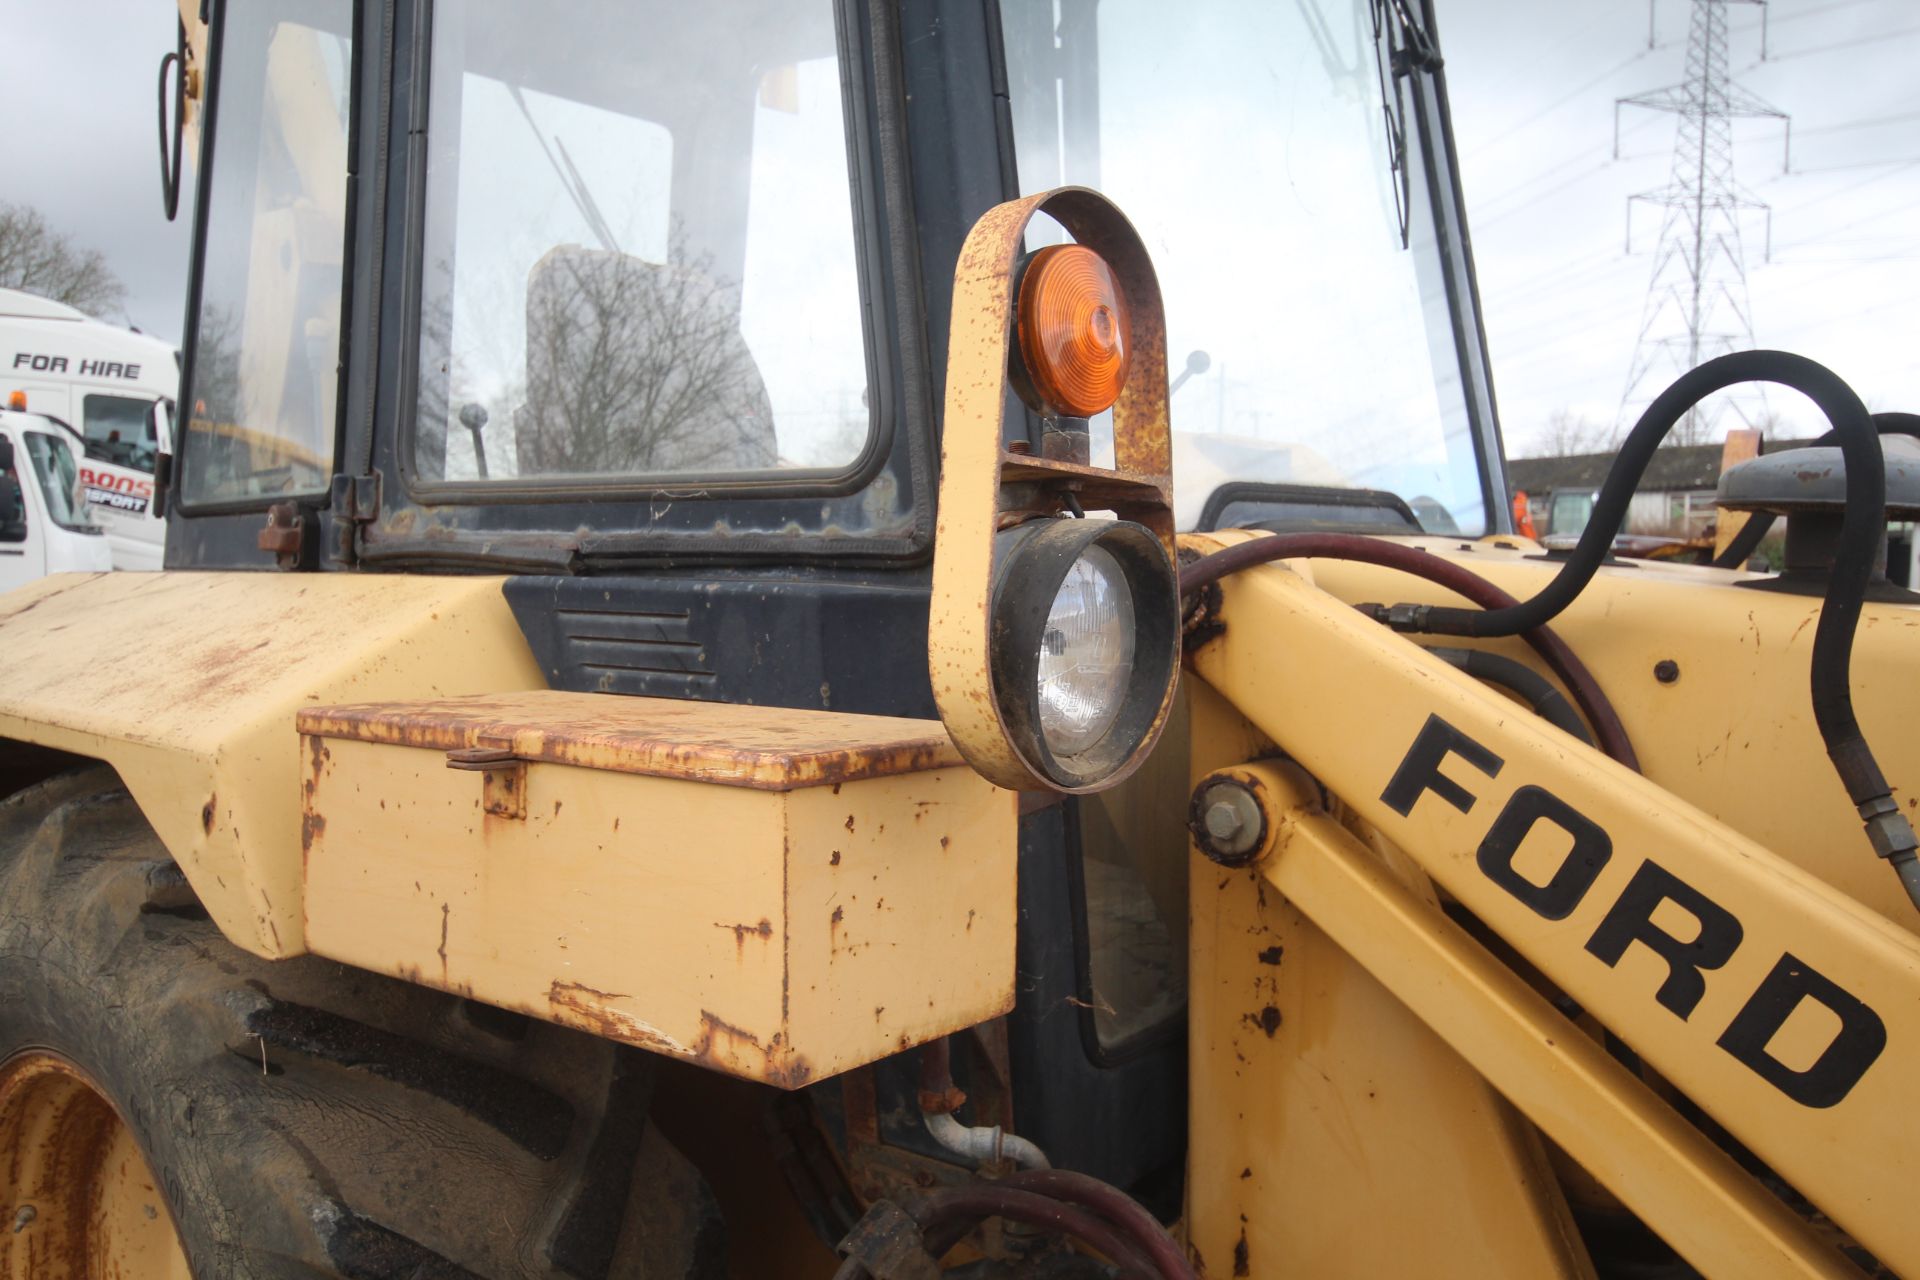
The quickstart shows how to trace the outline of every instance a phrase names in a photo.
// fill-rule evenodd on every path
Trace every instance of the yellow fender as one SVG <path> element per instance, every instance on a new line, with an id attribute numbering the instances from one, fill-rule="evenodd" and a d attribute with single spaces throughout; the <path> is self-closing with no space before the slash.
<path id="1" fill-rule="evenodd" d="M 234 944 L 266 958 L 281 958 L 306 952 L 302 906 L 302 758 L 295 718 L 303 706 L 542 689 L 546 683 L 506 602 L 500 577 L 164 572 L 51 576 L 0 598 L 0 736 L 100 760 L 115 768 L 219 928 Z"/>

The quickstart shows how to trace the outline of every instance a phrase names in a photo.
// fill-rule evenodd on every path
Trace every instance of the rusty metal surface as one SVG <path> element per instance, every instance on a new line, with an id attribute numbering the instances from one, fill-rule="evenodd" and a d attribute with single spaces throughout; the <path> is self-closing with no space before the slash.
<path id="1" fill-rule="evenodd" d="M 0 597 L 0 737 L 103 760 L 115 767 L 222 932 L 239 947 L 270 958 L 301 953 L 301 788 L 313 770 L 293 726 L 296 711 L 318 703 L 540 688 L 545 684 L 494 578 L 161 572 L 52 576 Z"/>
<path id="2" fill-rule="evenodd" d="M 848 1236 L 839 1243 L 838 1250 L 842 1256 L 859 1260 L 873 1280 L 939 1280 L 941 1268 L 926 1251 L 923 1233 L 911 1215 L 890 1199 L 881 1199 L 873 1204 Z"/>
<path id="3" fill-rule="evenodd" d="M 783 790 L 524 760 L 512 817 L 486 791 L 503 768 L 449 769 L 445 749 L 345 738 L 306 737 L 313 771 L 305 798 L 305 936 L 317 954 L 789 1090 L 1004 1013 L 1013 1003 L 1016 822 L 1015 799 L 956 761 L 946 767 Z"/>
<path id="4" fill-rule="evenodd" d="M 961 765 L 964 761 L 939 722 L 819 711 L 599 694 L 541 690 L 507 695 L 309 708 L 297 717 L 302 734 L 457 752 L 487 751 L 508 758 L 770 790 L 834 784 Z"/>
<path id="5" fill-rule="evenodd" d="M 0 1066 L 0 1201 L 7 1218 L 0 1230 L 0 1276 L 55 1280 L 138 1277 L 142 1280 L 190 1280 L 190 1273 L 164 1195 L 127 1126 L 111 1104 L 76 1066 L 57 1054 L 38 1050 L 16 1054 Z"/>
<path id="6" fill-rule="evenodd" d="M 941 717 L 969 762 L 1000 786 L 1023 790 L 1052 789 L 1016 746 L 992 693 L 988 616 L 995 540 L 1003 514 L 1050 514 L 1072 496 L 1089 510 L 1109 509 L 1150 529 L 1173 555 L 1165 335 L 1161 296 L 1149 255 L 1134 228 L 1114 205 L 1092 190 L 1068 187 L 1001 204 L 982 215 L 968 235 L 955 269 L 929 646 L 929 671 Z M 1115 467 L 1111 470 L 1062 462 L 1004 449 L 1009 357 L 1013 349 L 1013 275 L 1024 249 L 1024 228 L 1037 213 L 1046 212 L 1112 266 L 1130 303 L 1132 368 L 1114 409 Z M 1131 763 L 1081 793 L 1121 782 L 1148 752 L 1172 705 L 1171 687 L 1151 731 Z"/>

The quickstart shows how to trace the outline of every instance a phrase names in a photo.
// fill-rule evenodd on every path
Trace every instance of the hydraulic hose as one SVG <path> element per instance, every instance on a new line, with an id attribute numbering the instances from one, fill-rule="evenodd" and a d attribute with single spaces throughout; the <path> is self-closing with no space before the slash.
<path id="1" fill-rule="evenodd" d="M 1429 633 L 1478 637 L 1508 636 L 1547 622 L 1564 610 L 1587 586 L 1610 550 L 1615 533 L 1624 523 L 1632 497 L 1656 449 L 1688 410 L 1708 395 L 1734 385 L 1754 381 L 1773 382 L 1802 392 L 1815 402 L 1836 429 L 1846 459 L 1849 494 L 1884 501 L 1884 472 L 1876 435 L 1866 409 L 1852 389 L 1825 367 L 1798 355 L 1774 351 L 1748 351 L 1718 357 L 1681 376 L 1648 406 L 1622 445 L 1574 551 L 1558 573 L 1539 593 L 1514 608 L 1484 611 L 1433 606 L 1417 613 L 1413 629 Z M 1851 501 L 1836 557 L 1843 562 L 1855 557 L 1877 535 L 1879 511 L 1872 512 L 1872 528 L 1860 524 Z M 1852 622 L 1843 603 L 1838 616 L 1850 638 Z M 1828 598 L 1844 601 L 1845 590 Z M 1857 617 L 1859 600 L 1852 605 L 1852 617 Z"/>
<path id="2" fill-rule="evenodd" d="M 1716 568 L 1739 568 L 1745 565 L 1773 525 L 1776 517 L 1771 512 L 1756 512 L 1751 514 L 1725 550 L 1710 563 Z M 1878 435 L 1898 434 L 1920 439 L 1920 415 L 1900 412 L 1883 412 L 1871 416 Z M 1808 448 L 1832 444 L 1838 435 L 1831 429 L 1814 440 Z"/>
<path id="3" fill-rule="evenodd" d="M 1126 1280 L 1191 1280 L 1192 1270 L 1167 1271 L 1146 1258 L 1116 1224 L 1088 1210 L 1049 1195 L 989 1181 L 942 1188 L 917 1199 L 910 1208 L 914 1222 L 922 1229 L 926 1254 L 939 1260 L 983 1218 L 998 1217 L 1077 1239 L 1111 1260 Z M 848 1257 L 836 1273 L 835 1280 L 866 1280 L 870 1273 L 859 1257 Z"/>
<path id="4" fill-rule="evenodd" d="M 1544 719 L 1590 746 L 1595 745 L 1592 736 L 1572 705 L 1556 686 L 1525 664 L 1487 650 L 1434 646 L 1427 651 L 1470 675 L 1510 691 L 1524 700 Z"/>
<path id="5" fill-rule="evenodd" d="M 1205 556 L 1182 569 L 1180 585 L 1183 596 L 1236 571 L 1276 559 L 1311 558 L 1350 560 L 1396 569 L 1439 585 L 1488 610 L 1508 610 L 1519 606 L 1514 597 L 1479 575 L 1423 549 L 1363 535 L 1320 533 L 1292 533 L 1253 539 Z M 1561 680 L 1593 729 L 1595 741 L 1602 751 L 1637 772 L 1638 758 L 1615 711 L 1593 676 L 1560 637 L 1542 625 L 1520 633 L 1522 638 Z M 1396 606 L 1381 618 L 1398 627 L 1406 614 L 1407 606 Z"/>
<path id="6" fill-rule="evenodd" d="M 1138 1202 L 1115 1187 L 1090 1176 L 1070 1171 L 1053 1169 L 1019 1172 L 1001 1180 L 999 1185 L 1038 1192 L 1092 1211 L 1124 1230 L 1149 1261 L 1169 1280 L 1190 1280 L 1194 1273 L 1183 1250 L 1161 1223 Z"/>
<path id="7" fill-rule="evenodd" d="M 1856 393 L 1826 367 L 1800 356 L 1774 351 L 1749 351 L 1719 357 L 1682 376 L 1650 404 L 1622 446 L 1571 558 L 1543 589 L 1527 601 L 1485 611 L 1434 606 L 1394 606 L 1393 624 L 1409 631 L 1481 637 L 1513 635 L 1543 626 L 1577 597 L 1602 563 L 1655 448 L 1689 408 L 1709 394 L 1746 381 L 1771 381 L 1807 394 L 1831 423 L 1846 466 L 1846 502 L 1833 565 L 1815 633 L 1810 682 L 1815 721 L 1832 762 L 1878 856 L 1891 862 L 1916 909 L 1920 907 L 1920 846 L 1859 727 L 1850 691 L 1851 648 L 1884 525 L 1885 469 L 1875 425 Z M 1192 569 L 1258 544 L 1239 545 L 1202 559 Z"/>
<path id="8" fill-rule="evenodd" d="M 968 1159 L 984 1162 L 1006 1159 L 1028 1169 L 1046 1170 L 1051 1166 L 1044 1152 L 1027 1138 L 1005 1132 L 1000 1126 L 967 1127 L 961 1124 L 950 1114 L 925 1113 L 923 1119 L 928 1133 L 947 1150 Z"/>
<path id="9" fill-rule="evenodd" d="M 927 1252 L 936 1258 L 945 1254 L 982 1218 L 999 1217 L 1069 1236 L 1090 1246 L 1114 1263 L 1127 1280 L 1187 1280 L 1192 1270 L 1168 1272 L 1145 1258 L 1116 1224 L 1093 1212 L 1049 1195 L 997 1182 L 962 1184 L 930 1192 L 913 1210 L 913 1217 L 925 1228 Z"/>
<path id="10" fill-rule="evenodd" d="M 920 1084 L 918 1100 L 927 1132 L 944 1148 L 967 1159 L 983 1162 L 1009 1160 L 1026 1169 L 1050 1169 L 1050 1163 L 1044 1152 L 1030 1140 L 1007 1132 L 1000 1126 L 967 1127 L 957 1122 L 952 1113 L 965 1103 L 965 1094 L 956 1089 L 951 1074 L 951 1048 L 947 1036 L 924 1044 L 920 1054 Z"/>

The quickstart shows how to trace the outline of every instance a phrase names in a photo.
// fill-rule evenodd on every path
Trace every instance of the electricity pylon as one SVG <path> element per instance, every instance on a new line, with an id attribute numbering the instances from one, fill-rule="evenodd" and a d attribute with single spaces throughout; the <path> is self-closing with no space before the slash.
<path id="1" fill-rule="evenodd" d="M 1664 211 L 1647 298 L 1620 412 L 1622 430 L 1672 378 L 1719 354 L 1754 347 L 1740 225 L 1743 214 L 1765 214 L 1770 258 L 1770 207 L 1739 185 L 1734 176 L 1732 120 L 1737 117 L 1774 118 L 1787 125 L 1783 167 L 1790 167 L 1790 121 L 1787 115 L 1734 82 L 1729 71 L 1728 5 L 1765 5 L 1768 0 L 1693 0 L 1684 80 L 1678 84 L 1616 100 L 1614 158 L 1619 158 L 1619 110 L 1635 105 L 1679 116 L 1669 182 L 1663 187 L 1628 197 L 1627 250 L 1631 254 L 1634 205 L 1646 202 Z M 1755 418 L 1738 397 L 1712 399 L 1704 412 L 1696 407 L 1668 438 L 1671 443 L 1698 443 L 1712 438 L 1718 417 L 1729 402 L 1749 426 Z"/>

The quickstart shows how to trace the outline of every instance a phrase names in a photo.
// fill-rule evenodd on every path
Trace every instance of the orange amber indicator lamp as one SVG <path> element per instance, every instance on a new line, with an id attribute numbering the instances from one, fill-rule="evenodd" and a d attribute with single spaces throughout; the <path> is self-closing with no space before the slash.
<path id="1" fill-rule="evenodd" d="M 1132 352 L 1128 312 L 1117 278 L 1096 252 L 1078 244 L 1043 247 L 1030 258 L 1020 284 L 1017 327 L 1019 349 L 1040 413 L 1049 416 L 1091 417 L 1113 406 L 1124 386 Z"/>

